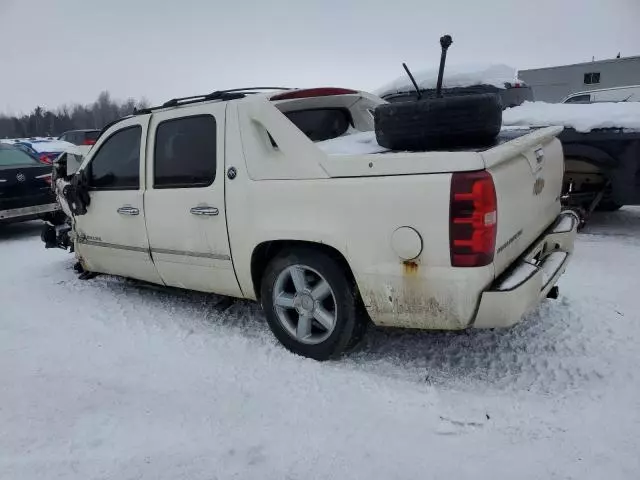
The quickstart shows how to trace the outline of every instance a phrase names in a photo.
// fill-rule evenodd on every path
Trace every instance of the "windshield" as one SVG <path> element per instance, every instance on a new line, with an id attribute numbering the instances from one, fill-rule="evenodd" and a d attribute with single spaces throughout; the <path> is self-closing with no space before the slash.
<path id="1" fill-rule="evenodd" d="M 38 165 L 39 163 L 32 157 L 23 151 L 16 148 L 10 146 L 0 145 L 0 167 L 12 166 L 16 165 L 27 165 L 31 164 Z"/>

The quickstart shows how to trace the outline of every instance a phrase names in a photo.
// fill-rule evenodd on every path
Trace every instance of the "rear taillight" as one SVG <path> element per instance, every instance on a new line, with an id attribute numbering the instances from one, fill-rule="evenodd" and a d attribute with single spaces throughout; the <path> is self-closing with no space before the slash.
<path id="1" fill-rule="evenodd" d="M 495 186 L 491 174 L 485 171 L 463 172 L 454 173 L 451 181 L 450 214 L 450 226 L 449 230 L 451 263 L 453 267 L 479 267 L 487 265 L 493 261 L 495 248 L 497 228 L 497 204 Z"/>
<path id="2" fill-rule="evenodd" d="M 316 97 L 330 96 L 352 94 L 358 93 L 357 91 L 343 88 L 327 87 L 323 87 L 319 88 L 315 88 L 295 90 L 290 91 L 275 95 L 270 98 L 272 101 Z"/>
<path id="3" fill-rule="evenodd" d="M 48 185 L 51 185 L 52 183 L 52 174 L 50 173 L 48 174 L 41 175 L 34 177 L 37 179 L 41 179 L 45 181 Z"/>
<path id="4" fill-rule="evenodd" d="M 52 162 L 49 156 L 45 154 L 41 154 L 39 157 L 40 162 L 47 164 L 52 164 Z"/>
<path id="5" fill-rule="evenodd" d="M 96 142 L 96 140 L 88 139 L 86 139 L 83 141 L 83 145 L 94 145 Z"/>

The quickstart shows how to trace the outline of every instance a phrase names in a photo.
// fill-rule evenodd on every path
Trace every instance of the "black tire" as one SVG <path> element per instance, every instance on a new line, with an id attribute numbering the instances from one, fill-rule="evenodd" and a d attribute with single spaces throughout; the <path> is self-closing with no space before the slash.
<path id="1" fill-rule="evenodd" d="M 338 357 L 347 349 L 353 346 L 354 337 L 362 336 L 365 328 L 359 323 L 365 321 L 358 314 L 358 298 L 357 287 L 349 272 L 345 272 L 341 264 L 331 256 L 310 248 L 297 248 L 287 252 L 283 252 L 274 258 L 268 265 L 263 276 L 261 287 L 261 303 L 271 330 L 278 340 L 289 350 L 294 353 L 321 361 Z M 281 323 L 276 312 L 273 295 L 277 279 L 281 272 L 294 265 L 300 265 L 309 267 L 319 273 L 329 283 L 335 299 L 336 315 L 335 327 L 329 336 L 321 343 L 313 344 L 305 344 L 293 337 Z"/>
<path id="2" fill-rule="evenodd" d="M 354 350 L 360 345 L 372 323 L 360 295 L 358 293 L 357 303 L 358 301 L 357 310 L 358 320 L 355 327 L 350 341 L 346 349 L 347 352 Z"/>
<path id="3" fill-rule="evenodd" d="M 59 211 L 47 213 L 43 218 L 44 221 L 50 222 L 53 226 L 63 225 L 67 220 L 66 214 L 62 211 Z"/>
<path id="4" fill-rule="evenodd" d="M 467 95 L 379 105 L 374 112 L 376 139 L 381 146 L 395 150 L 404 150 L 417 151 L 431 149 L 486 145 L 494 141 L 500 131 L 502 122 L 502 108 L 499 96 L 495 94 L 478 94 L 476 95 Z"/>

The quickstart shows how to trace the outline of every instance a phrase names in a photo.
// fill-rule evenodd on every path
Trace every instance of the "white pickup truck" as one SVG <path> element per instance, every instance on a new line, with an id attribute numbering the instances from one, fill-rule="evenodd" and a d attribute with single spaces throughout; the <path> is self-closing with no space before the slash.
<path id="1" fill-rule="evenodd" d="M 384 100 L 366 93 L 344 89 L 324 88 L 268 92 L 246 89 L 172 100 L 160 107 L 143 110 L 108 127 L 86 157 L 72 183 L 57 179 L 57 191 L 66 211 L 73 210 L 71 237 L 78 258 L 86 272 L 113 274 L 159 284 L 260 301 L 274 335 L 291 351 L 317 359 L 333 358 L 357 342 L 370 319 L 375 325 L 444 330 L 509 327 L 546 297 L 564 271 L 572 253 L 577 224 L 575 216 L 561 213 L 560 196 L 563 174 L 563 156 L 556 126 L 523 132 L 503 132 L 493 146 L 455 151 L 401 152 L 384 150 L 374 142 L 372 110 Z"/>

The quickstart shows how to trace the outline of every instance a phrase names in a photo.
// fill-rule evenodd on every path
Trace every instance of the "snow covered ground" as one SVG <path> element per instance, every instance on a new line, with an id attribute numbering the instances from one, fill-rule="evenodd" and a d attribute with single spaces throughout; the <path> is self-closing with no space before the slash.
<path id="1" fill-rule="evenodd" d="M 45 251 L 38 238 L 39 226 L 33 223 L 0 227 L 0 476 L 4 479 L 317 479 L 566 479 L 637 479 L 640 463 L 640 316 L 638 308 L 638 283 L 640 268 L 640 208 L 630 208 L 595 218 L 586 232 L 580 235 L 574 259 L 560 284 L 561 300 L 548 302 L 512 330 L 435 333 L 375 330 L 369 333 L 362 350 L 338 362 L 319 363 L 289 354 L 274 341 L 257 306 L 241 301 L 225 310 L 216 297 L 149 287 L 108 276 L 80 282 L 72 272 L 73 256 L 61 251 Z"/>

